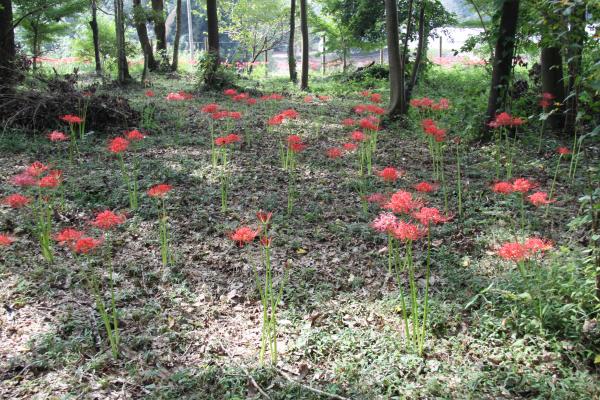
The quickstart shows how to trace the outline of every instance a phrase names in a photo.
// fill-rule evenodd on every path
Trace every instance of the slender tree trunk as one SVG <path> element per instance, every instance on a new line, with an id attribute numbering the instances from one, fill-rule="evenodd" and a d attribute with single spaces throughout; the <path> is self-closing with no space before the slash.
<path id="1" fill-rule="evenodd" d="M 100 52 L 99 43 L 99 36 L 97 18 L 97 5 L 96 0 L 91 0 L 91 18 L 93 18 L 89 22 L 92 32 L 93 45 L 94 49 L 95 69 L 97 75 L 101 75 L 102 71 Z"/>
<path id="2" fill-rule="evenodd" d="M 541 49 L 541 74 L 542 92 L 552 94 L 557 102 L 563 103 L 565 96 L 563 65 L 561 51 L 560 47 L 546 47 Z M 547 119 L 547 125 L 553 129 L 557 129 L 563 126 L 564 119 L 562 112 L 555 112 Z"/>
<path id="3" fill-rule="evenodd" d="M 176 0 L 176 26 L 173 48 L 172 70 L 177 72 L 178 64 L 178 60 L 181 29 L 182 18 L 181 14 L 182 4 L 182 0 Z"/>
<path id="4" fill-rule="evenodd" d="M 342 60 L 343 66 L 342 64 L 343 70 L 343 72 L 346 73 L 347 69 L 347 57 L 348 49 L 345 45 L 342 50 Z"/>
<path id="5" fill-rule="evenodd" d="M 33 35 L 32 40 L 32 57 L 33 61 L 32 65 L 33 71 L 37 71 L 38 55 L 38 32 L 37 23 L 34 22 L 31 24 L 32 26 Z"/>
<path id="6" fill-rule="evenodd" d="M 288 60 L 290 80 L 294 83 L 297 83 L 297 78 L 296 63 L 294 47 L 295 37 L 295 24 L 296 4 L 296 0 L 291 0 L 290 7 L 289 39 L 288 42 Z"/>
<path id="7" fill-rule="evenodd" d="M 193 26 L 191 8 L 191 0 L 186 0 L 186 11 L 187 17 L 188 35 L 188 39 L 190 56 L 190 60 L 194 60 L 194 47 Z"/>
<path id="8" fill-rule="evenodd" d="M 566 104 L 564 133 L 572 137 L 575 133 L 580 87 L 579 79 L 582 72 L 582 55 L 586 35 L 585 28 L 585 5 L 581 4 L 576 4 L 573 11 L 569 17 L 569 30 L 567 36 L 567 65 L 569 77 L 567 91 L 566 95 L 569 97 Z"/>
<path id="9" fill-rule="evenodd" d="M 510 81 L 512 63 L 515 47 L 515 37 L 518 19 L 519 9 L 519 0 L 505 0 L 502 6 L 499 30 L 494 55 L 495 55 L 492 76 L 491 87 L 488 100 L 488 106 L 486 116 L 488 123 L 494 119 L 498 111 L 502 110 L 505 106 L 507 93 Z M 486 129 L 488 139 L 491 131 Z"/>
<path id="10" fill-rule="evenodd" d="M 152 0 L 151 3 L 153 12 L 154 30 L 156 38 L 156 49 L 162 59 L 162 62 L 168 63 L 167 48 L 166 32 L 165 19 L 164 4 L 163 0 Z"/>
<path id="11" fill-rule="evenodd" d="M 208 48 L 208 52 L 216 55 L 216 61 L 217 65 L 220 62 L 219 57 L 219 34 L 218 27 L 217 4 L 217 0 L 207 0 L 207 12 Z"/>
<path id="12" fill-rule="evenodd" d="M 146 24 L 146 20 L 147 20 L 145 11 L 142 6 L 141 0 L 133 0 L 134 16 L 134 20 L 137 33 L 141 48 L 147 62 L 147 66 L 150 71 L 154 71 L 157 69 L 157 65 L 156 61 L 154 57 L 152 46 L 149 41 L 147 29 Z"/>
<path id="13" fill-rule="evenodd" d="M 115 24 L 117 51 L 117 58 L 118 76 L 117 81 L 122 84 L 131 79 L 128 68 L 125 47 L 125 36 L 124 13 L 124 9 L 123 0 L 114 0 Z"/>
<path id="14" fill-rule="evenodd" d="M 0 91 L 3 84 L 12 82 L 15 76 L 13 64 L 14 62 L 16 51 L 14 37 L 13 23 L 12 4 L 11 0 L 0 0 L 0 81 Z"/>
<path id="15" fill-rule="evenodd" d="M 409 104 L 412 94 L 412 92 L 416 84 L 418 76 L 419 71 L 421 66 L 423 54 L 425 50 L 425 14 L 426 2 L 422 1 L 419 13 L 418 42 L 417 50 L 414 62 L 410 81 L 408 84 L 406 89 L 405 102 Z"/>
<path id="16" fill-rule="evenodd" d="M 412 20 L 413 0 L 409 0 L 408 4 L 407 23 L 407 28 L 405 36 L 404 41 L 401 57 L 404 60 L 408 59 L 408 46 L 409 38 L 412 32 Z"/>
<path id="17" fill-rule="evenodd" d="M 390 103 L 388 111 L 388 115 L 395 116 L 406 113 L 407 107 L 406 108 L 404 81 L 404 66 L 401 59 L 398 29 L 398 21 L 396 0 L 385 0 L 386 28 L 386 35 L 388 51 L 389 74 L 390 88 Z"/>
<path id="18" fill-rule="evenodd" d="M 306 0 L 300 0 L 300 13 L 301 25 L 302 47 L 302 56 L 301 77 L 301 81 L 300 90 L 308 90 L 308 83 L 309 61 L 309 39 L 308 32 L 307 9 L 307 5 Z"/>

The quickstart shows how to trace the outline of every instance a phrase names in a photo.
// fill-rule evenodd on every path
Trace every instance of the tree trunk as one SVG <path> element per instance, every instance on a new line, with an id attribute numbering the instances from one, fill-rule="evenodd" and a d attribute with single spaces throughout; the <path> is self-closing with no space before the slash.
<path id="1" fill-rule="evenodd" d="M 163 0 L 152 0 L 151 3 L 153 12 L 154 30 L 156 38 L 156 49 L 162 59 L 163 62 L 168 63 L 167 51 L 166 30 L 165 21 L 164 4 Z"/>
<path id="2" fill-rule="evenodd" d="M 502 6 L 500 24 L 494 54 L 495 55 L 492 76 L 491 87 L 488 100 L 488 106 L 486 114 L 487 124 L 494 119 L 498 111 L 502 110 L 505 106 L 507 93 L 510 81 L 511 69 L 515 46 L 515 37 L 518 19 L 519 9 L 519 0 L 505 0 Z M 491 131 L 486 129 L 488 139 Z"/>
<path id="3" fill-rule="evenodd" d="M 32 65 L 33 71 L 37 71 L 38 53 L 38 32 L 37 23 L 33 22 L 32 21 L 31 26 L 33 32 L 32 45 L 32 61 L 33 59 Z"/>
<path id="4" fill-rule="evenodd" d="M 576 3 L 573 11 L 569 17 L 569 30 L 567 36 L 567 64 L 569 77 L 566 96 L 570 96 L 566 103 L 564 133 L 572 137 L 575 133 L 580 86 L 579 79 L 582 72 L 582 54 L 586 35 L 585 28 L 586 23 L 585 18 L 585 5 Z"/>
<path id="5" fill-rule="evenodd" d="M 290 7 L 289 37 L 288 46 L 288 60 L 290 80 L 294 83 L 296 83 L 297 79 L 296 62 L 294 49 L 295 26 L 296 0 L 291 0 Z"/>
<path id="6" fill-rule="evenodd" d="M 410 81 L 408 84 L 406 89 L 405 102 L 409 103 L 411 98 L 412 92 L 416 84 L 420 68 L 422 61 L 423 54 L 425 50 L 425 14 L 426 2 L 422 1 L 419 13 L 418 44 Z"/>
<path id="7" fill-rule="evenodd" d="M 92 19 L 89 22 L 92 32 L 93 45 L 94 49 L 95 67 L 96 74 L 100 75 L 102 72 L 99 43 L 99 36 L 97 18 L 97 5 L 96 0 L 91 0 L 91 15 Z"/>
<path id="8" fill-rule="evenodd" d="M 0 80 L 1 84 L 10 83 L 13 81 L 15 74 L 13 63 L 15 58 L 16 51 L 14 37 L 13 23 L 12 4 L 11 0 L 0 0 Z"/>
<path id="9" fill-rule="evenodd" d="M 219 62 L 219 36 L 218 27 L 217 4 L 217 0 L 207 0 L 207 13 L 208 47 L 208 52 L 216 56 L 216 66 Z"/>
<path id="10" fill-rule="evenodd" d="M 126 57 L 125 42 L 124 8 L 123 0 L 114 0 L 115 23 L 117 54 L 117 58 L 118 76 L 117 81 L 122 84 L 126 82 L 132 78 L 129 74 L 128 66 Z"/>
<path id="11" fill-rule="evenodd" d="M 385 0 L 386 35 L 388 51 L 389 74 L 390 88 L 390 103 L 388 111 L 388 115 L 395 116 L 406 113 L 407 107 L 406 108 L 404 81 L 404 66 L 400 56 L 400 49 L 398 29 L 398 22 L 396 0 Z"/>
<path id="12" fill-rule="evenodd" d="M 191 6 L 191 2 L 190 0 L 186 0 L 186 11 L 187 17 L 188 35 L 188 39 L 190 56 L 190 60 L 194 60 L 194 47 L 193 26 L 192 19 Z"/>
<path id="13" fill-rule="evenodd" d="M 134 21 L 137 33 L 141 48 L 146 60 L 148 69 L 151 71 L 155 71 L 157 68 L 157 63 L 154 57 L 152 46 L 149 41 L 147 29 L 146 24 L 146 16 L 140 0 L 133 0 L 134 16 Z"/>
<path id="14" fill-rule="evenodd" d="M 541 49 L 541 74 L 542 92 L 552 94 L 557 102 L 563 103 L 565 96 L 564 78 L 562 60 L 561 49 L 558 47 L 546 47 Z M 563 126 L 564 119 L 563 118 L 562 112 L 555 112 L 547 119 L 547 126 L 553 129 L 557 129 Z"/>
<path id="15" fill-rule="evenodd" d="M 301 81 L 300 90 L 308 90 L 308 82 L 309 60 L 309 39 L 308 32 L 307 11 L 307 7 L 306 0 L 300 0 L 300 13 L 301 25 L 302 47 L 302 56 L 301 77 Z"/>
<path id="16" fill-rule="evenodd" d="M 178 58 L 180 39 L 181 30 L 182 16 L 181 17 L 182 2 L 181 0 L 177 0 L 176 5 L 176 25 L 173 48 L 172 71 L 177 71 L 178 65 Z"/>

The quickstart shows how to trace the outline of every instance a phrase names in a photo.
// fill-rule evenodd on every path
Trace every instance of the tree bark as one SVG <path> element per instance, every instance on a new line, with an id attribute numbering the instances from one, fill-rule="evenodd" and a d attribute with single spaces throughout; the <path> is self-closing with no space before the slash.
<path id="1" fill-rule="evenodd" d="M 129 73 L 127 61 L 126 57 L 125 42 L 124 8 L 123 0 L 114 0 L 115 24 L 117 51 L 117 60 L 118 76 L 117 81 L 122 84 L 126 82 L 132 78 Z"/>
<path id="2" fill-rule="evenodd" d="M 570 97 L 566 102 L 564 133 L 569 136 L 575 135 L 580 87 L 579 79 L 582 72 L 582 55 L 586 35 L 585 28 L 586 22 L 585 5 L 581 4 L 577 4 L 569 17 L 569 23 L 570 27 L 567 36 L 567 65 L 569 77 L 567 91 L 566 95 Z"/>
<path id="3" fill-rule="evenodd" d="M 308 90 L 308 82 L 309 60 L 309 39 L 308 32 L 307 11 L 307 7 L 306 0 L 300 0 L 300 10 L 302 45 L 302 54 L 301 77 L 301 81 L 300 90 Z"/>
<path id="4" fill-rule="evenodd" d="M 294 83 L 296 83 L 297 79 L 296 62 L 294 49 L 295 35 L 295 24 L 296 4 L 296 0 L 291 0 L 290 7 L 289 37 L 288 46 L 288 60 L 290 80 Z"/>
<path id="5" fill-rule="evenodd" d="M 97 5 L 96 0 L 91 0 L 91 18 L 93 18 L 89 22 L 92 32 L 93 45 L 94 49 L 95 67 L 96 74 L 99 75 L 102 73 L 101 59 L 100 55 L 99 40 L 99 36 L 97 18 Z"/>
<path id="6" fill-rule="evenodd" d="M 16 53 L 14 37 L 13 23 L 12 4 L 11 0 L 0 0 L 0 6 L 3 6 L 0 10 L 0 82 L 10 84 L 13 80 L 15 76 L 14 66 L 13 65 Z"/>
<path id="7" fill-rule="evenodd" d="M 153 0 L 151 1 L 153 13 L 154 30 L 156 38 L 156 49 L 163 61 L 164 62 L 168 63 L 167 51 L 166 30 L 165 21 L 164 4 L 163 0 Z"/>
<path id="8" fill-rule="evenodd" d="M 215 61 L 218 66 L 219 61 L 219 36 L 218 27 L 217 4 L 217 0 L 207 0 L 207 20 L 208 42 L 208 52 L 217 56 Z"/>
<path id="9" fill-rule="evenodd" d="M 502 6 L 498 36 L 494 53 L 494 61 L 491 84 L 486 115 L 486 125 L 495 118 L 496 114 L 505 107 L 507 91 L 509 86 L 515 46 L 515 37 L 518 19 L 519 9 L 519 0 L 505 0 Z M 486 129 L 488 139 L 491 133 L 490 129 Z"/>
<path id="10" fill-rule="evenodd" d="M 559 47 L 546 47 L 541 49 L 541 74 L 542 92 L 552 94 L 557 102 L 563 103 L 565 96 L 564 77 L 561 50 Z M 555 112 L 547 119 L 547 125 L 553 129 L 557 129 L 563 126 L 564 119 L 562 112 Z"/>
<path id="11" fill-rule="evenodd" d="M 177 71 L 178 65 L 178 58 L 180 39 L 182 18 L 181 14 L 182 8 L 182 0 L 176 0 L 176 26 L 173 47 L 173 51 L 172 68 L 171 66 L 172 71 Z"/>
<path id="12" fill-rule="evenodd" d="M 134 21 L 137 33 L 141 48 L 146 60 L 148 69 L 151 71 L 155 71 L 157 68 L 157 63 L 154 57 L 152 46 L 149 40 L 146 24 L 146 20 L 145 11 L 142 6 L 141 0 L 133 0 L 134 16 Z"/>
<path id="13" fill-rule="evenodd" d="M 386 35 L 388 52 L 390 91 L 390 102 L 387 114 L 393 116 L 397 116 L 406 113 L 407 109 L 405 98 L 404 77 L 404 66 L 400 54 L 400 49 L 398 29 L 398 21 L 396 0 L 385 0 Z"/>
<path id="14" fill-rule="evenodd" d="M 405 102 L 409 104 L 412 94 L 412 92 L 416 84 L 420 68 L 422 61 L 423 54 L 425 49 L 425 14 L 426 2 L 422 1 L 419 13 L 418 42 L 418 45 L 412 71 L 411 78 L 408 84 L 406 89 Z"/>

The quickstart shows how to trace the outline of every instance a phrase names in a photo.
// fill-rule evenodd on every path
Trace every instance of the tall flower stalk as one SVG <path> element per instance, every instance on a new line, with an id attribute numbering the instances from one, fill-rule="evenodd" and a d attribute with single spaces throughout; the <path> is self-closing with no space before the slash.
<path id="1" fill-rule="evenodd" d="M 229 134 L 229 135 L 215 138 L 215 145 L 219 150 L 219 158 L 221 162 L 220 182 L 221 196 L 221 211 L 226 213 L 228 206 L 228 196 L 230 180 L 230 173 L 228 164 L 229 162 L 228 158 L 229 146 L 241 141 L 241 137 L 236 134 Z"/>
<path id="2" fill-rule="evenodd" d="M 81 135 L 82 128 L 84 121 L 83 119 L 74 115 L 68 114 L 58 117 L 69 125 L 70 135 L 69 149 L 70 163 L 73 163 L 74 157 L 79 152 L 78 141 L 78 132 L 82 140 L 84 135 Z"/>
<path id="3" fill-rule="evenodd" d="M 285 165 L 288 172 L 288 187 L 287 210 L 287 215 L 290 216 L 293 211 L 295 194 L 296 166 L 298 153 L 306 149 L 306 145 L 302 142 L 300 137 L 296 135 L 289 135 L 287 141 L 287 147 L 285 159 Z"/>
<path id="4" fill-rule="evenodd" d="M 35 162 L 27 170 L 30 175 L 37 177 L 37 193 L 36 200 L 33 211 L 35 221 L 35 229 L 41 249 L 42 255 L 47 262 L 52 263 L 54 259 L 51 242 L 54 198 L 57 190 L 62 182 L 62 171 L 58 170 L 50 170 L 41 163 Z"/>
<path id="5" fill-rule="evenodd" d="M 165 199 L 166 194 L 172 190 L 172 186 L 167 184 L 159 184 L 150 188 L 147 192 L 148 196 L 155 199 L 160 210 L 159 213 L 159 238 L 160 244 L 162 265 L 165 266 L 170 263 L 172 258 L 171 256 L 169 244 L 168 221 Z"/>
<path id="6" fill-rule="evenodd" d="M 130 144 L 130 141 L 122 137 L 118 137 L 110 140 L 108 147 L 108 151 L 116 155 L 121 171 L 123 181 L 126 187 L 127 187 L 130 209 L 135 210 L 138 206 L 138 189 L 137 172 L 135 162 L 132 169 L 130 170 L 125 166 L 124 153 L 128 148 Z"/>

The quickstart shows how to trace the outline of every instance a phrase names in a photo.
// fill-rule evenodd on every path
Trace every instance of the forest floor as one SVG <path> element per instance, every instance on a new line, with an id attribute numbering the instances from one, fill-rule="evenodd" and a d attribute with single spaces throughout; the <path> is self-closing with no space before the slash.
<path id="1" fill-rule="evenodd" d="M 589 235 L 585 224 L 586 206 L 579 200 L 590 188 L 587 171 L 597 164 L 598 144 L 587 147 L 574 183 L 565 176 L 570 162 L 564 159 L 556 188 L 558 200 L 550 206 L 550 212 L 527 205 L 526 234 L 553 240 L 555 249 L 545 258 L 533 286 L 526 286 L 514 265 L 500 260 L 495 249 L 512 238 L 519 211 L 513 200 L 490 191 L 494 177 L 493 145 L 467 141 L 471 127 L 463 115 L 477 111 L 465 106 L 483 98 L 468 77 L 457 79 L 457 70 L 437 72 L 446 81 L 434 82 L 420 93 L 448 97 L 453 105 L 444 124 L 451 136 L 465 135 L 462 146 L 463 216 L 458 216 L 456 194 L 456 154 L 449 144 L 445 168 L 451 221 L 432 230 L 429 332 L 422 357 L 407 348 L 404 338 L 398 285 L 387 269 L 386 239 L 369 226 L 381 209 L 371 203 L 365 212 L 357 188 L 364 184 L 363 194 L 409 189 L 418 182 L 431 180 L 431 159 L 418 123 L 384 122 L 374 160 L 377 170 L 390 165 L 407 172 L 395 185 L 384 184 L 377 176 L 359 179 L 355 154 L 329 160 L 325 150 L 348 141 L 350 129 L 341 125 L 342 118 L 356 117 L 351 107 L 364 102 L 353 85 L 314 83 L 316 91 L 332 98 L 305 103 L 302 95 L 282 81 L 239 82 L 265 93 L 289 91 L 283 100 L 246 106 L 218 94 L 196 93 L 192 101 L 166 102 L 164 95 L 179 90 L 193 91 L 191 78 L 155 80 L 152 89 L 158 96 L 151 100 L 144 97 L 144 87 L 122 93 L 140 108 L 150 100 L 157 105 L 155 123 L 136 152 L 140 171 L 140 208 L 128 213 L 128 197 L 115 157 L 106 151 L 107 140 L 122 132 L 89 132 L 80 145 L 81 155 L 69 166 L 65 152 L 42 136 L 9 133 L 0 136 L 0 194 L 14 193 L 9 179 L 37 159 L 64 169 L 64 200 L 54 213 L 54 227 L 87 229 L 97 210 L 127 211 L 128 221 L 112 235 L 113 263 L 121 332 L 121 358 L 113 360 L 91 295 L 82 279 L 80 263 L 67 250 L 56 247 L 54 264 L 46 264 L 28 227 L 28 213 L 0 208 L 0 231 L 9 232 L 17 239 L 11 248 L 0 251 L 0 398 L 18 399 L 238 399 L 263 397 L 258 388 L 272 399 L 381 398 L 563 398 L 567 399 L 600 398 L 598 368 L 593 361 L 599 341 L 592 316 L 599 310 L 593 294 L 594 277 L 587 251 Z M 273 263 L 278 284 L 285 265 L 290 272 L 279 308 L 279 361 L 275 368 L 258 364 L 261 329 L 261 305 L 254 279 L 254 268 L 260 268 L 260 248 L 256 243 L 240 248 L 227 235 L 241 225 L 257 226 L 255 214 L 259 209 L 272 211 Z M 221 213 L 219 172 L 210 162 L 210 119 L 198 109 L 212 101 L 244 115 L 231 128 L 245 139 L 230 155 L 232 177 L 228 211 Z M 560 145 L 572 146 L 551 135 L 545 139 L 542 153 L 536 153 L 537 130 L 528 130 L 519 139 L 513 176 L 529 178 L 548 192 L 557 161 L 554 150 Z M 291 216 L 286 215 L 288 175 L 280 166 L 277 134 L 266 130 L 267 118 L 293 107 L 300 117 L 274 129 L 301 136 L 309 148 L 299 154 L 295 204 Z M 166 268 L 161 265 L 156 206 L 144 193 L 150 186 L 165 182 L 174 186 L 167 199 L 174 263 Z M 423 242 L 416 245 L 417 282 L 423 291 L 425 248 Z M 432 206 L 445 208 L 442 190 L 422 196 Z M 544 300 L 544 325 L 537 320 L 539 299 Z M 446 85 L 456 84 L 461 92 L 453 97 Z"/>

